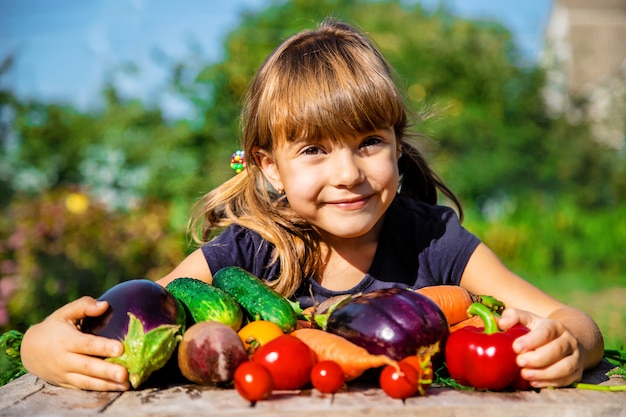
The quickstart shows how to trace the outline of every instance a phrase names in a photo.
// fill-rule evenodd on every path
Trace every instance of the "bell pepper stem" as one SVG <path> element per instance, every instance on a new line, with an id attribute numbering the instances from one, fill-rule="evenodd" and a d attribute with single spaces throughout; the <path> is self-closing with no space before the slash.
<path id="1" fill-rule="evenodd" d="M 485 327 L 484 334 L 492 334 L 496 333 L 500 331 L 497 324 L 494 313 L 488 307 L 481 303 L 475 302 L 470 305 L 466 313 L 470 316 L 479 316 L 483 322 Z"/>

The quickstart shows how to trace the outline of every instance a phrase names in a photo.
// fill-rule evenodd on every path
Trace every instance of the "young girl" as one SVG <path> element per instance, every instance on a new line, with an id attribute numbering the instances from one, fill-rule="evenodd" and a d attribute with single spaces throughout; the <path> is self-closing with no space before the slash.
<path id="1" fill-rule="evenodd" d="M 419 151 L 407 140 L 408 112 L 388 64 L 369 40 L 349 25 L 328 19 L 315 30 L 304 31 L 286 40 L 266 59 L 253 81 L 245 104 L 243 142 L 248 167 L 200 200 L 189 228 L 203 245 L 158 282 L 163 285 L 180 276 L 194 277 L 211 284 L 213 274 L 224 266 L 235 265 L 250 271 L 285 296 L 300 300 L 303 307 L 313 304 L 310 293 L 319 301 L 336 294 L 365 292 L 385 287 L 419 287 L 443 284 L 459 285 L 476 294 L 494 295 L 508 306 L 499 323 L 505 330 L 520 322 L 532 330 L 514 343 L 522 373 L 534 387 L 565 386 L 581 378 L 583 370 L 597 364 L 603 356 L 603 340 L 597 326 L 585 313 L 560 303 L 508 270 L 484 244 L 462 227 L 454 210 L 437 204 L 437 190 L 450 199 L 462 214 L 458 200 L 430 169 Z M 24 366 L 32 373 L 53 384 L 92 390 L 128 390 L 127 370 L 100 358 L 120 356 L 123 348 L 120 342 L 79 332 L 81 319 L 102 314 L 108 305 L 85 296 L 64 306 L 26 332 L 21 350 Z"/>

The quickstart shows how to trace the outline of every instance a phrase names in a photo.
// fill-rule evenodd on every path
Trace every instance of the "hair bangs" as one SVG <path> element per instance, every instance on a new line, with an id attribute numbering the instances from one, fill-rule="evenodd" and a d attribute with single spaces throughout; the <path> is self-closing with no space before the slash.
<path id="1" fill-rule="evenodd" d="M 334 38 L 330 40 L 320 37 L 303 42 L 298 48 L 287 49 L 278 57 L 282 73 L 281 77 L 275 79 L 276 84 L 270 89 L 272 106 L 266 106 L 273 112 L 267 119 L 272 138 L 279 141 L 316 140 L 322 138 L 338 138 L 347 133 L 364 133 L 383 128 L 403 130 L 407 119 L 405 104 L 393 81 L 388 67 L 381 57 L 362 53 L 363 45 L 355 45 L 349 42 L 339 46 Z"/>

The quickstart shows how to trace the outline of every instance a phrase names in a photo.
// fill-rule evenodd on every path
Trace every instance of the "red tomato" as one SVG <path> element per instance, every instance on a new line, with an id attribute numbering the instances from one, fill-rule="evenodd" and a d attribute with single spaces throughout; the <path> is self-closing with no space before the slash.
<path id="1" fill-rule="evenodd" d="M 259 364 L 251 361 L 246 361 L 238 366 L 234 374 L 234 385 L 237 392 L 245 399 L 253 403 L 257 401 L 263 400 L 270 396 L 273 388 L 273 382 L 269 371 Z"/>
<path id="2" fill-rule="evenodd" d="M 256 362 L 264 366 L 271 374 L 275 389 L 280 390 L 289 390 L 298 389 L 302 387 L 310 381 L 311 370 L 316 362 L 316 355 L 306 344 L 294 336 L 286 334 L 278 337 L 268 342 L 257 350 L 252 357 L 252 361 Z"/>
<path id="3" fill-rule="evenodd" d="M 392 398 L 399 399 L 406 399 L 416 394 L 418 390 L 418 383 L 419 377 L 417 371 L 410 365 L 408 363 L 398 362 L 399 372 L 394 366 L 390 365 L 385 366 L 380 375 L 379 382 L 381 387 L 386 394 Z"/>
<path id="4" fill-rule="evenodd" d="M 327 360 L 318 362 L 313 366 L 311 373 L 311 383 L 316 389 L 323 393 L 335 393 L 342 387 L 345 381 L 344 374 L 342 368 L 334 361 Z"/>

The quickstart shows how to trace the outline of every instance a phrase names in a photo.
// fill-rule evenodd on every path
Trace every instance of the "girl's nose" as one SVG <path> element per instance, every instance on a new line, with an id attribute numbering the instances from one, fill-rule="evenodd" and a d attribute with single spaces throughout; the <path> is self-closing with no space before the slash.
<path id="1" fill-rule="evenodd" d="M 337 153 L 333 161 L 334 164 L 331 175 L 331 180 L 334 185 L 349 188 L 358 184 L 364 180 L 364 175 L 358 163 L 358 156 L 355 156 L 351 151 L 344 150 Z"/>

